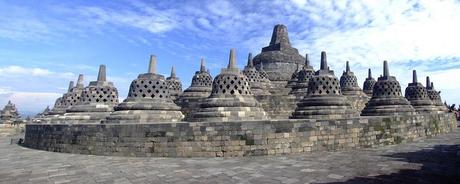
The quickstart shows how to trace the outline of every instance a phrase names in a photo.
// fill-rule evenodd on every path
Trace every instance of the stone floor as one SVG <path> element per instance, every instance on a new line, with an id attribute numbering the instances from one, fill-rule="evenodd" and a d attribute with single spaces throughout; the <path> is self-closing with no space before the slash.
<path id="1" fill-rule="evenodd" d="M 460 181 L 460 129 L 449 134 L 405 144 L 390 146 L 374 149 L 334 152 L 317 152 L 309 154 L 282 156 L 272 156 L 241 158 L 139 158 L 81 155 L 57 153 L 34 150 L 15 145 L 10 145 L 10 138 L 0 138 L 0 183 L 112 183 L 273 183 L 405 183 L 454 183 Z"/>

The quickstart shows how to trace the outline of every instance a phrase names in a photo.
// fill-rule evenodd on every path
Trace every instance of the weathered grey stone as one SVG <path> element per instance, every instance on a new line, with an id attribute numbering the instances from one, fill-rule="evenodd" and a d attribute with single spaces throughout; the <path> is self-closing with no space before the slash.
<path id="1" fill-rule="evenodd" d="M 258 70 L 254 67 L 253 62 L 252 53 L 249 53 L 248 58 L 248 62 L 247 64 L 242 72 L 249 80 L 249 85 L 250 83 L 252 93 L 256 96 L 269 95 L 270 95 L 268 88 L 270 88 L 270 81 L 265 78 L 261 77 Z"/>
<path id="2" fill-rule="evenodd" d="M 341 94 L 339 80 L 334 76 L 334 72 L 328 68 L 327 63 L 326 53 L 323 51 L 321 54 L 321 67 L 309 81 L 308 88 L 308 92 L 306 96 L 297 105 L 297 107 L 291 118 L 296 119 L 338 119 L 345 118 L 358 117 L 359 115 L 358 111 L 354 110 L 349 103 L 346 97 Z"/>
<path id="3" fill-rule="evenodd" d="M 171 85 L 165 80 L 164 76 L 154 73 L 146 73 L 138 75 L 138 78 L 132 81 L 127 98 L 115 107 L 115 111 L 107 117 L 106 123 L 119 123 L 123 124 L 130 123 L 149 123 L 171 122 L 183 120 L 184 116 L 181 112 L 180 107 L 173 103 L 170 95 L 171 91 L 170 89 Z M 156 57 L 152 54 L 150 61 L 148 72 L 155 72 L 156 64 Z M 173 71 L 171 76 L 175 76 Z"/>
<path id="4" fill-rule="evenodd" d="M 259 70 L 262 64 L 268 75 L 268 78 L 272 83 L 275 87 L 279 87 L 284 88 L 291 76 L 290 76 L 295 70 L 297 64 L 303 65 L 304 58 L 299 54 L 298 50 L 292 47 L 289 41 L 287 27 L 283 25 L 279 24 L 274 27 L 272 37 L 269 46 L 263 48 L 261 53 L 254 57 L 254 64 Z"/>
<path id="5" fill-rule="evenodd" d="M 406 98 L 418 113 L 427 113 L 438 112 L 438 108 L 436 107 L 428 96 L 427 90 L 422 84 L 417 81 L 417 77 L 416 70 L 413 70 L 413 79 L 412 83 L 409 83 L 407 88 L 405 90 L 405 96 Z"/>
<path id="6" fill-rule="evenodd" d="M 433 82 L 430 82 L 430 79 L 428 75 L 426 78 L 426 84 L 427 93 L 429 97 L 432 101 L 435 106 L 438 107 L 438 111 L 441 112 L 447 112 L 448 110 L 443 103 L 440 94 L 441 92 L 435 90 Z"/>
<path id="7" fill-rule="evenodd" d="M 212 88 L 212 78 L 210 74 L 206 69 L 204 64 L 204 60 L 202 57 L 201 62 L 200 70 L 195 72 L 195 74 L 192 79 L 190 87 L 185 90 L 179 97 L 175 102 L 181 107 L 181 111 L 185 116 L 185 120 L 187 120 L 192 112 L 197 110 L 197 107 L 200 107 L 201 103 L 211 94 Z"/>
<path id="8" fill-rule="evenodd" d="M 83 89 L 81 93 L 80 98 L 76 104 L 68 108 L 63 116 L 58 117 L 57 123 L 66 123 L 70 124 L 77 123 L 100 123 L 105 120 L 108 115 L 114 110 L 113 108 L 118 102 L 118 91 L 114 86 L 112 82 L 106 82 L 106 69 L 105 65 L 100 65 L 97 81 L 91 81 L 88 86 Z"/>
<path id="9" fill-rule="evenodd" d="M 346 65 L 346 71 L 344 71 L 340 79 L 340 85 L 342 94 L 347 97 L 350 102 L 351 106 L 356 110 L 360 112 L 363 109 L 370 98 L 364 93 L 358 85 L 357 81 L 357 77 L 354 74 L 350 69 L 349 63 L 347 60 Z"/>
<path id="10" fill-rule="evenodd" d="M 173 100 L 177 99 L 180 95 L 182 92 L 182 84 L 180 80 L 176 75 L 176 72 L 174 66 L 172 66 L 171 71 L 171 76 L 166 78 L 166 82 L 168 83 L 169 87 L 170 95 Z"/>
<path id="11" fill-rule="evenodd" d="M 308 90 L 309 79 L 313 77 L 315 73 L 314 69 L 310 64 L 309 57 L 308 59 L 308 54 L 306 54 L 305 58 L 305 63 L 301 70 L 297 73 L 297 80 L 296 85 L 293 86 L 292 89 L 289 94 L 296 96 L 297 99 L 301 100 L 307 94 Z"/>
<path id="12" fill-rule="evenodd" d="M 415 113 L 414 109 L 407 100 L 402 96 L 401 92 L 401 88 L 399 83 L 394 76 L 390 76 L 387 61 L 384 61 L 384 67 L 383 71 L 384 75 L 378 78 L 378 82 L 374 85 L 372 98 L 370 100 L 366 105 L 361 114 L 363 116 L 383 116 L 406 115 L 410 115 Z"/>
<path id="13" fill-rule="evenodd" d="M 370 97 L 372 97 L 373 89 L 374 86 L 376 82 L 374 78 L 372 76 L 371 70 L 369 67 L 368 72 L 368 76 L 365 80 L 363 86 L 363 91 Z"/>
<path id="14" fill-rule="evenodd" d="M 260 105 L 254 97 L 250 87 L 249 80 L 236 66 L 236 58 L 234 49 L 231 49 L 229 59 L 229 63 L 227 68 L 222 70 L 220 74 L 216 76 L 213 82 L 212 91 L 211 95 L 201 104 L 201 108 L 196 112 L 193 112 L 189 121 L 241 121 L 250 120 L 267 119 L 266 113 L 260 106 Z"/>

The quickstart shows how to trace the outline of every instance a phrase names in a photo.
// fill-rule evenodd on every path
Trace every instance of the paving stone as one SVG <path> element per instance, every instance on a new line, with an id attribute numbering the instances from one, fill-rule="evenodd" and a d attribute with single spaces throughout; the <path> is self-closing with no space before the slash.
<path id="1" fill-rule="evenodd" d="M 9 144 L 10 137 L 0 139 L 0 184 L 29 183 L 88 183 L 92 184 L 107 183 L 264 183 L 326 183 L 330 182 L 365 183 L 454 183 L 460 179 L 460 130 L 455 130 L 454 132 L 427 139 L 421 139 L 414 142 L 375 148 L 330 152 L 321 151 L 283 156 L 269 156 L 226 158 L 174 158 L 100 156 L 58 153 L 31 149 Z"/>

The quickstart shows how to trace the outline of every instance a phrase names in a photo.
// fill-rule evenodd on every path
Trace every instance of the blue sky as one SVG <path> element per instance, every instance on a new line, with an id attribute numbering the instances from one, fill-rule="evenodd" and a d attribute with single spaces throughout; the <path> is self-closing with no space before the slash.
<path id="1" fill-rule="evenodd" d="M 97 0 L 91 1 L 60 1 L 56 0 L 28 1 L 5 0 L 0 2 L 0 104 L 5 104 L 10 98 L 23 111 L 39 112 L 48 105 L 52 105 L 55 99 L 65 92 L 69 81 L 76 80 L 78 73 L 85 73 L 85 83 L 95 80 L 98 64 L 107 64 L 108 79 L 114 82 L 119 90 L 121 99 L 126 97 L 129 84 L 138 74 L 146 72 L 150 53 L 157 55 L 160 73 L 168 75 L 172 65 L 176 66 L 177 74 L 182 80 L 184 89 L 188 86 L 195 71 L 199 69 L 199 60 L 203 56 L 214 77 L 227 64 L 229 48 L 237 48 L 238 66 L 244 66 L 248 52 L 259 53 L 262 47 L 268 45 L 273 26 L 282 23 L 288 27 L 291 43 L 303 54 L 308 53 L 314 67 L 318 69 L 320 51 L 325 50 L 328 54 L 328 60 L 337 77 L 341 75 L 348 59 L 361 85 L 367 74 L 367 68 L 373 68 L 374 78 L 381 74 L 382 60 L 388 60 L 391 74 L 396 76 L 404 89 L 411 78 L 411 69 L 418 69 L 419 80 L 424 81 L 424 77 L 429 74 L 437 89 L 442 91 L 443 98 L 451 103 L 460 103 L 460 98 L 457 94 L 460 89 L 460 85 L 454 81 L 460 75 L 460 26 L 459 1 L 413 0 L 378 1 L 358 0 L 328 1 L 319 0 L 229 1 L 222 0 L 212 1 L 201 0 L 165 1 L 134 1 L 130 0 L 110 1 Z"/>

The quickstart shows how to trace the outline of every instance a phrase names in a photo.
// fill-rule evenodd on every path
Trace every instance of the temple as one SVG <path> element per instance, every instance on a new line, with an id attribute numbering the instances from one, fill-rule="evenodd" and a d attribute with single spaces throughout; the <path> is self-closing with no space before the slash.
<path id="1" fill-rule="evenodd" d="M 280 155 L 324 150 L 331 151 L 374 147 L 402 143 L 452 131 L 458 126 L 455 115 L 447 109 L 442 101 L 441 96 L 427 76 L 426 87 L 417 81 L 417 71 L 412 72 L 413 80 L 408 84 L 403 97 L 400 85 L 395 76 L 391 76 L 387 61 L 383 61 L 383 74 L 375 81 L 369 68 L 362 90 L 358 84 L 357 70 L 352 71 L 351 63 L 346 60 L 345 69 L 339 79 L 329 65 L 325 51 L 321 52 L 319 71 L 315 70 L 311 64 L 309 55 L 301 56 L 297 50 L 290 45 L 286 26 L 276 24 L 269 46 L 262 48 L 262 52 L 253 58 L 252 53 L 248 53 L 247 62 L 243 69 L 238 68 L 235 49 L 230 50 L 228 62 L 218 75 L 213 78 L 205 65 L 205 60 L 201 58 L 199 68 L 190 74 L 191 85 L 182 92 L 182 84 L 176 74 L 176 68 L 172 67 L 170 76 L 166 78 L 157 71 L 157 57 L 151 54 L 147 72 L 139 74 L 130 84 L 128 94 L 122 102 L 118 104 L 118 92 L 113 83 L 107 81 L 105 64 L 100 66 L 97 80 L 91 82 L 85 87 L 81 74 L 75 86 L 72 81 L 63 95 L 56 99 L 52 108 L 47 107 L 31 124 L 26 125 L 25 146 L 38 149 L 62 152 L 101 155 L 132 156 L 191 157 L 221 157 L 271 155 Z M 18 116 L 14 106 L 9 102 L 2 112 L 0 119 L 4 121 Z"/>
<path id="2" fill-rule="evenodd" d="M 11 124 L 22 121 L 21 118 L 21 117 L 15 105 L 10 101 L 8 101 L 8 102 L 0 112 L 0 124 Z"/>

